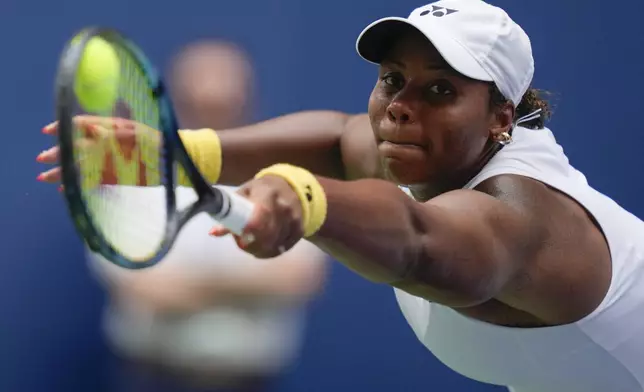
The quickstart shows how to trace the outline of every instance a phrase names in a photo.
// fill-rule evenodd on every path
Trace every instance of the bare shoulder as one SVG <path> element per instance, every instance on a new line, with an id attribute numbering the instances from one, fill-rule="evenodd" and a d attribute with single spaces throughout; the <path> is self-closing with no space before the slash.
<path id="1" fill-rule="evenodd" d="M 507 203 L 509 208 L 514 208 L 527 216 L 535 227 L 531 232 L 538 244 L 535 260 L 526 263 L 523 270 L 497 299 L 513 308 L 530 313 L 550 324 L 563 324 L 577 321 L 594 311 L 604 298 L 609 288 L 611 277 L 611 262 L 609 249 L 604 236 L 597 223 L 587 210 L 571 197 L 545 184 L 533 179 L 516 175 L 500 175 L 484 181 L 476 189 Z"/>
<path id="2" fill-rule="evenodd" d="M 382 172 L 381 165 L 377 153 L 377 148 L 373 134 L 370 121 L 367 114 L 360 114 L 352 116 L 347 122 L 341 140 L 341 145 L 342 155 L 346 173 L 346 178 L 352 180 L 362 178 L 382 178 Z"/>

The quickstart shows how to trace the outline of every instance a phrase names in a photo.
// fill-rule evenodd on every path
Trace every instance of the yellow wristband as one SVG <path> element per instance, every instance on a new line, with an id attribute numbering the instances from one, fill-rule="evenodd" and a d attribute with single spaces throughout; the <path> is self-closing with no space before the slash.
<path id="1" fill-rule="evenodd" d="M 222 151 L 219 137 L 216 132 L 210 129 L 202 129 L 198 130 L 183 130 L 179 131 L 179 135 L 189 155 L 203 176 L 212 184 L 217 183 L 221 174 L 222 162 Z M 191 186 L 190 181 L 182 168 L 178 169 L 178 185 Z"/>
<path id="2" fill-rule="evenodd" d="M 274 175 L 279 176 L 288 182 L 298 196 L 302 205 L 303 219 L 303 229 L 305 237 L 309 237 L 315 234 L 322 226 L 326 218 L 327 212 L 327 203 L 326 196 L 322 187 L 313 174 L 302 168 L 287 164 L 275 164 L 264 169 L 257 173 L 255 179 L 270 175 Z"/>

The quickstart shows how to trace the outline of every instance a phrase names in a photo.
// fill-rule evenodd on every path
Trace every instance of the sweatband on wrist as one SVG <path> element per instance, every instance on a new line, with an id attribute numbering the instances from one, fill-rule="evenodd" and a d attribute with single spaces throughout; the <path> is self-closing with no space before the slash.
<path id="1" fill-rule="evenodd" d="M 219 137 L 215 131 L 210 129 L 202 129 L 198 130 L 180 130 L 179 135 L 190 157 L 200 172 L 209 183 L 214 184 L 218 181 L 221 173 L 222 165 L 222 151 Z M 179 185 L 187 186 L 191 186 L 191 182 L 181 166 L 178 171 L 178 177 L 177 181 Z"/>
<path id="2" fill-rule="evenodd" d="M 304 237 L 309 237 L 315 234 L 322 226 L 326 218 L 327 212 L 327 202 L 324 190 L 314 175 L 305 169 L 295 166 L 287 164 L 275 164 L 264 169 L 258 172 L 255 177 L 257 179 L 269 175 L 274 175 L 283 178 L 291 187 L 297 195 L 302 205 Z"/>

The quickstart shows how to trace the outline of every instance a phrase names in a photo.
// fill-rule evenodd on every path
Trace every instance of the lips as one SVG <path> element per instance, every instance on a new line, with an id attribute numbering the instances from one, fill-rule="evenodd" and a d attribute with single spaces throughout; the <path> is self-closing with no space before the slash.
<path id="1" fill-rule="evenodd" d="M 413 144 L 408 144 L 394 143 L 387 141 L 382 141 L 378 146 L 379 153 L 385 158 L 398 159 L 402 159 L 406 160 L 413 157 L 418 158 L 425 155 L 425 149 L 419 145 Z"/>
<path id="2" fill-rule="evenodd" d="M 422 145 L 411 143 L 395 142 L 383 140 L 382 142 L 381 140 L 381 144 L 391 146 L 403 147 L 408 148 L 416 148 L 425 149 Z"/>
<path id="3" fill-rule="evenodd" d="M 425 141 L 422 131 L 419 127 L 415 126 L 399 127 L 394 127 L 383 124 L 377 132 L 379 145 L 386 143 L 404 147 L 416 147 L 425 149 L 426 147 L 423 142 Z"/>
<path id="4" fill-rule="evenodd" d="M 424 146 L 418 145 L 420 144 L 393 142 L 384 140 L 379 143 L 379 147 L 382 149 L 399 149 L 420 150 L 425 150 Z"/>

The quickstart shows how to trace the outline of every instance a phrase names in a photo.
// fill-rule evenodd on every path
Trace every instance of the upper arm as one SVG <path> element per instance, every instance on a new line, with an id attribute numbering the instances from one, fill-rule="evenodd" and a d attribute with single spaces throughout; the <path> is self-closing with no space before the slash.
<path id="1" fill-rule="evenodd" d="M 530 206 L 520 202 L 509 202 L 476 190 L 456 190 L 438 196 L 422 205 L 417 224 L 421 236 L 420 255 L 410 269 L 409 278 L 397 287 L 426 298 L 436 298 L 450 306 L 471 306 L 487 301 L 502 292 L 524 268 L 536 258 L 543 241 L 545 231 Z M 520 188 L 514 200 L 525 198 Z"/>
<path id="2" fill-rule="evenodd" d="M 342 158 L 345 169 L 345 179 L 352 180 L 363 178 L 382 178 L 382 171 L 379 159 L 377 153 L 377 148 L 369 118 L 367 114 L 360 114 L 349 117 L 345 125 L 345 128 L 340 141 Z"/>
<path id="3" fill-rule="evenodd" d="M 533 245 L 532 258 L 517 263 L 520 268 L 512 279 L 495 298 L 511 307 L 530 314 L 549 324 L 563 324 L 576 321 L 591 313 L 604 298 L 611 281 L 611 258 L 607 242 L 598 224 L 587 210 L 573 198 L 541 182 L 521 176 L 505 175 L 487 180 L 478 187 L 507 204 L 529 211 L 531 230 L 528 234 Z"/>
<path id="4" fill-rule="evenodd" d="M 548 324 L 557 325 L 576 321 L 591 313 L 604 298 L 611 281 L 611 262 L 608 247 L 601 231 L 586 210 L 571 198 L 535 180 L 520 176 L 502 175 L 485 181 L 474 190 L 458 190 L 441 195 L 422 205 L 424 219 L 420 219 L 418 225 L 423 239 L 422 254 L 411 270 L 409 279 L 402 283 L 402 288 L 415 295 L 436 300 L 449 306 L 466 307 L 483 303 L 493 298 L 512 308 L 529 314 Z"/>

